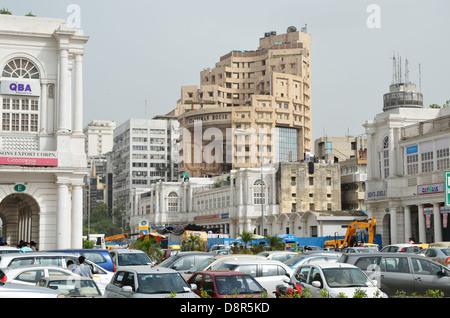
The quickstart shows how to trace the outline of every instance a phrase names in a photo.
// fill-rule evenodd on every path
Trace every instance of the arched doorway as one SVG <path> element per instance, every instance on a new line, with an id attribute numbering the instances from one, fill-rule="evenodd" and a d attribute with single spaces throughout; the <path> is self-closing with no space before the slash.
<path id="1" fill-rule="evenodd" d="M 0 217 L 2 221 L 2 241 L 6 242 L 10 245 L 17 245 L 21 239 L 28 242 L 33 241 L 39 242 L 39 221 L 40 207 L 34 198 L 29 195 L 25 194 L 14 193 L 7 196 L 0 202 Z"/>

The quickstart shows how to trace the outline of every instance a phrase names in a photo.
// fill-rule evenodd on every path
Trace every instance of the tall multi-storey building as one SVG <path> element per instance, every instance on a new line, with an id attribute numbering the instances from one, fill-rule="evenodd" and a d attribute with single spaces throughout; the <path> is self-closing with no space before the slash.
<path id="1" fill-rule="evenodd" d="M 277 35 L 276 32 L 268 32 L 259 41 L 259 47 L 254 51 L 232 51 L 221 57 L 214 68 L 200 71 L 200 89 L 196 86 L 182 86 L 181 97 L 177 104 L 176 114 L 180 122 L 182 143 L 182 170 L 192 176 L 215 175 L 234 169 L 259 166 L 261 161 L 265 164 L 270 162 L 295 161 L 303 158 L 304 153 L 312 151 L 311 72 L 311 37 L 305 30 L 297 31 L 295 27 L 289 27 L 286 33 Z"/>
<path id="2" fill-rule="evenodd" d="M 84 133 L 86 136 L 86 141 L 85 145 L 86 153 L 88 157 L 97 156 L 104 156 L 108 152 L 112 151 L 113 147 L 113 134 L 116 127 L 116 123 L 112 121 L 104 120 L 92 120 L 84 129 Z"/>
<path id="3" fill-rule="evenodd" d="M 35 17 L 27 17 L 0 15 L 0 98 L 2 105 L 0 112 L 1 123 L 0 131 L 0 217 L 3 223 L 3 240 L 15 245 L 21 240 L 38 242 L 41 250 L 72 248 L 82 248 L 83 179 L 88 173 L 86 159 L 82 121 L 83 117 L 83 63 L 84 47 L 88 40 L 81 29 L 71 29 L 66 25 L 64 20 Z"/>
<path id="4" fill-rule="evenodd" d="M 172 124 L 172 120 L 160 119 L 130 119 L 115 129 L 114 134 L 114 146 L 112 156 L 113 186 L 113 207 L 124 206 L 126 210 L 127 215 L 130 215 L 132 210 L 136 208 L 134 199 L 137 194 L 147 190 L 151 184 L 168 180 L 172 177 L 170 152 L 176 142 L 176 137 L 170 135 Z"/>

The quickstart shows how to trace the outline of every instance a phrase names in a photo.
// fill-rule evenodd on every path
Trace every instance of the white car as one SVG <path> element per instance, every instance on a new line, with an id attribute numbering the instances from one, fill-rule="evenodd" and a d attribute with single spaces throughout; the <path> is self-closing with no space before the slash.
<path id="1" fill-rule="evenodd" d="M 73 276 L 77 275 L 70 270 L 63 268 L 59 266 L 51 265 L 24 265 L 26 266 L 9 267 L 0 269 L 0 281 L 4 283 L 9 283 L 32 286 L 35 286 L 39 279 L 43 277 L 55 276 L 62 277 L 69 276 Z"/>
<path id="2" fill-rule="evenodd" d="M 395 252 L 393 253 L 401 252 L 414 253 L 418 252 L 423 249 L 423 247 L 417 244 L 392 244 L 384 247 L 379 251 L 382 252 Z"/>
<path id="3" fill-rule="evenodd" d="M 28 286 L 16 284 L 0 284 L 0 298 L 28 299 L 33 298 L 66 298 L 60 292 L 46 288 L 35 286 Z"/>
<path id="4" fill-rule="evenodd" d="M 300 265 L 290 279 L 289 284 L 293 286 L 299 285 L 304 288 L 308 288 L 311 292 L 313 298 L 321 298 L 325 295 L 331 298 L 342 297 L 352 298 L 359 292 L 369 298 L 387 298 L 387 295 L 378 288 L 376 280 L 372 281 L 361 269 L 353 265 L 345 263 L 337 263 L 324 262 L 318 263 Z"/>
<path id="5" fill-rule="evenodd" d="M 228 260 L 224 261 L 219 265 L 215 267 L 215 270 L 229 270 L 243 272 L 247 273 L 254 277 L 257 282 L 264 288 L 267 290 L 268 295 L 275 295 L 277 285 L 282 285 L 287 277 L 291 277 L 293 270 L 285 264 L 279 261 L 263 259 L 238 259 L 236 260 Z"/>

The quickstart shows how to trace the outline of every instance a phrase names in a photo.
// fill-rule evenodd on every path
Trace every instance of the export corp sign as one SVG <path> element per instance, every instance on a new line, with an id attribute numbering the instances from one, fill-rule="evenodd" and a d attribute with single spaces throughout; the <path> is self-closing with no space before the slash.
<path id="1" fill-rule="evenodd" d="M 53 152 L 29 151 L 0 151 L 0 164 L 7 165 L 15 165 L 38 166 L 57 166 L 58 162 L 57 153 Z"/>
<path id="2" fill-rule="evenodd" d="M 36 96 L 40 96 L 41 89 L 39 80 L 2 80 L 0 86 L 0 90 L 1 94 L 10 95 L 21 95 Z"/>
<path id="3" fill-rule="evenodd" d="M 419 195 L 436 193 L 440 193 L 444 192 L 444 183 L 433 183 L 435 184 L 418 185 L 417 188 L 417 194 Z"/>

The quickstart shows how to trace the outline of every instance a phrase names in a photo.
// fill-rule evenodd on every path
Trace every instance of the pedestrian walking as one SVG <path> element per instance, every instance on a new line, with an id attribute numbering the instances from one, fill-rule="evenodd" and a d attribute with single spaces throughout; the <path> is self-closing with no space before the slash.
<path id="1" fill-rule="evenodd" d="M 78 265 L 76 270 L 77 274 L 78 274 L 82 276 L 88 277 L 92 279 L 93 277 L 92 271 L 90 266 L 86 264 L 86 260 L 84 256 L 80 256 L 79 259 L 79 265 Z"/>

